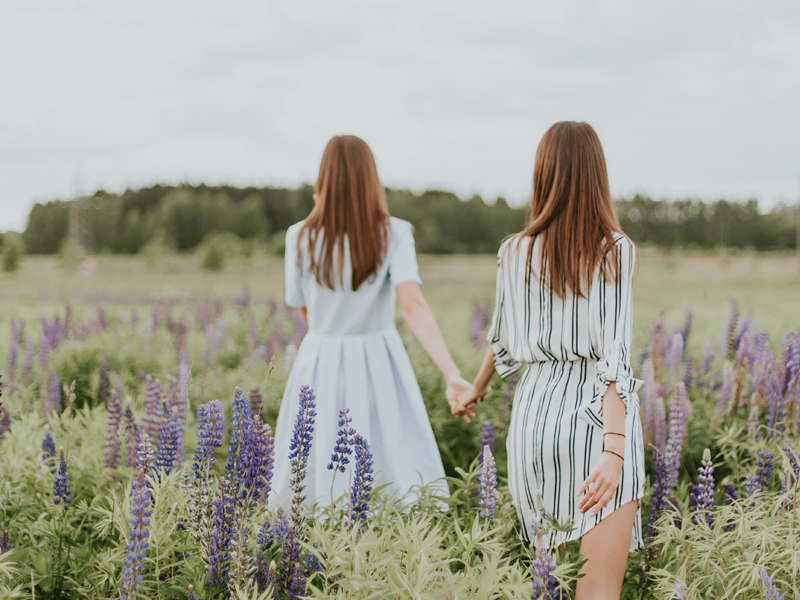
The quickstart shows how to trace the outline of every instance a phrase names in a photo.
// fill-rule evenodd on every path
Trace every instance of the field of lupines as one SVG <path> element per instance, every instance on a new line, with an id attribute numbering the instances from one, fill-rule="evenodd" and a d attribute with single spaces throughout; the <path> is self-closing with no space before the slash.
<path id="1" fill-rule="evenodd" d="M 33 322 L 12 321 L 4 364 L 0 454 L 0 597 L 10 598 L 446 598 L 570 598 L 581 562 L 576 544 L 554 553 L 520 544 L 516 516 L 506 493 L 504 437 L 515 381 L 497 386 L 471 426 L 452 418 L 443 399 L 443 382 L 402 326 L 450 479 L 451 498 L 443 500 L 420 488 L 411 509 L 403 499 L 387 495 L 371 465 L 370 442 L 353 429 L 347 412 L 334 423 L 316 422 L 314 390 L 296 389 L 301 398 L 290 456 L 273 455 L 272 430 L 285 377 L 304 332 L 304 322 L 279 302 L 251 296 L 247 290 L 233 300 L 168 300 L 143 296 L 125 299 L 135 310 L 89 299 Z M 647 549 L 630 556 L 624 598 L 800 598 L 800 461 L 796 450 L 800 423 L 800 332 L 789 332 L 782 341 L 773 340 L 733 302 L 721 322 L 720 338 L 709 342 L 701 356 L 690 356 L 691 312 L 682 327 L 670 332 L 660 314 L 638 346 L 636 372 L 643 380 L 641 411 L 647 441 L 649 482 L 644 503 Z M 340 431 L 336 448 L 329 448 L 331 477 L 347 477 L 351 489 L 330 508 L 309 510 L 302 504 L 305 462 L 316 431 L 324 426 Z M 274 461 L 290 461 L 294 500 L 281 509 L 267 502 Z M 490 307 L 478 301 L 468 327 L 478 358 Z M 569 523 L 541 522 L 534 534 L 539 539 L 569 527 Z"/>

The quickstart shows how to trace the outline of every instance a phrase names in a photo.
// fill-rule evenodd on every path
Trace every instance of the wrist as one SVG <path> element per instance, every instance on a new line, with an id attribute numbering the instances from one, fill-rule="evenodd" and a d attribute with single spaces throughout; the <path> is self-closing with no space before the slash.
<path id="1" fill-rule="evenodd" d="M 442 374 L 444 378 L 446 383 L 449 384 L 461 379 L 461 374 L 458 368 L 454 364 L 453 366 L 442 370 Z"/>

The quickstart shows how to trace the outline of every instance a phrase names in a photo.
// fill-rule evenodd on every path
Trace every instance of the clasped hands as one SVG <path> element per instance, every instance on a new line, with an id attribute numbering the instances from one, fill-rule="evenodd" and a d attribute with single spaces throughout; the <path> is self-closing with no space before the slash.
<path id="1" fill-rule="evenodd" d="M 458 418 L 463 418 L 468 424 L 475 415 L 472 409 L 485 398 L 489 391 L 488 386 L 486 389 L 480 390 L 459 375 L 451 380 L 447 381 L 446 396 L 451 409 L 451 413 Z"/>

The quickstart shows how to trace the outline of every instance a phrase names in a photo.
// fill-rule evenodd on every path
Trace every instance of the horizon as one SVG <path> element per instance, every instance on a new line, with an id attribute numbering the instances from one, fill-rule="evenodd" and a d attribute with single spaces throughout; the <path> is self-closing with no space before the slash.
<path id="1" fill-rule="evenodd" d="M 800 116 L 795 107 L 800 91 L 800 5 L 774 0 L 754 6 L 742 0 L 725 3 L 725 10 L 680 0 L 667 6 L 644 6 L 630 1 L 565 7 L 514 1 L 502 6 L 449 2 L 439 5 L 393 2 L 377 5 L 348 1 L 334 7 L 318 0 L 302 5 L 243 0 L 224 6 L 204 0 L 163 3 L 146 0 L 134 6 L 109 5 L 98 0 L 44 0 L 39 3 L 12 2 L 0 7 L 0 50 L 15 59 L 6 66 L 6 92 L 0 101 L 0 230 L 23 231 L 31 207 L 37 202 L 71 198 L 99 187 L 115 193 L 167 182 L 202 181 L 209 185 L 296 187 L 314 179 L 324 145 L 331 135 L 351 130 L 372 145 L 384 185 L 397 189 L 451 191 L 461 197 L 504 198 L 513 206 L 523 205 L 529 193 L 535 151 L 542 134 L 554 121 L 579 118 L 594 125 L 604 145 L 613 197 L 747 201 L 756 197 L 761 211 L 799 203 L 800 190 Z"/>

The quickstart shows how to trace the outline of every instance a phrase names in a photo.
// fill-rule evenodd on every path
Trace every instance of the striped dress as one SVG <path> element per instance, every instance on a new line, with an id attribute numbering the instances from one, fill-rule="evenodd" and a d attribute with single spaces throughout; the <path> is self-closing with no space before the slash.
<path id="1" fill-rule="evenodd" d="M 540 285 L 539 240 L 534 241 L 532 273 L 525 267 L 530 238 L 506 240 L 498 254 L 497 296 L 494 315 L 487 339 L 492 345 L 497 372 L 504 378 L 525 366 L 516 389 L 507 439 L 509 487 L 520 520 L 522 539 L 531 540 L 531 527 L 543 508 L 559 521 L 572 521 L 574 529 L 550 541 L 555 544 L 578 539 L 620 506 L 643 497 L 645 478 L 643 440 L 637 392 L 642 382 L 634 378 L 630 363 L 632 316 L 631 278 L 635 261 L 635 249 L 627 237 L 617 233 L 619 283 L 607 282 L 596 272 L 586 299 L 568 294 L 562 301 L 546 285 Z M 593 518 L 579 512 L 576 493 L 603 453 L 603 433 L 602 396 L 613 381 L 627 409 L 625 423 L 625 457 L 619 486 L 612 501 Z M 631 537 L 631 552 L 642 547 L 641 508 L 637 513 Z"/>

